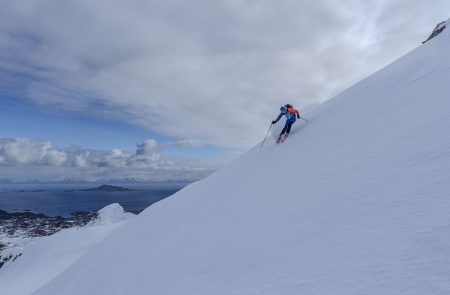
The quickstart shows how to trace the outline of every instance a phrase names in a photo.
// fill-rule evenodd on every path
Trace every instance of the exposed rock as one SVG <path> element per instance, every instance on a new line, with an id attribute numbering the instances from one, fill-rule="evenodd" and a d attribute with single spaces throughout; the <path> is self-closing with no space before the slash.
<path id="1" fill-rule="evenodd" d="M 433 30 L 430 36 L 429 36 L 427 40 L 426 40 L 421 43 L 425 43 L 438 35 L 446 28 L 446 23 L 445 21 L 436 25 L 436 26 Z"/>

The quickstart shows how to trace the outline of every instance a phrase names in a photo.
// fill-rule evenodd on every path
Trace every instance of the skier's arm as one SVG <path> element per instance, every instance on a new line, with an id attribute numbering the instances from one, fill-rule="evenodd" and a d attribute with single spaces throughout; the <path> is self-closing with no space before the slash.
<path id="1" fill-rule="evenodd" d="M 283 115 L 283 113 L 280 113 L 277 118 L 277 119 L 272 121 L 272 124 L 274 124 L 278 122 L 281 118 Z"/>

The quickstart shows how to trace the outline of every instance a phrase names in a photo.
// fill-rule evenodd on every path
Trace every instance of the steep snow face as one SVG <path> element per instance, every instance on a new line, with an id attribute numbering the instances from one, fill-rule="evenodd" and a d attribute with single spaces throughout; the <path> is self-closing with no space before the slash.
<path id="1" fill-rule="evenodd" d="M 65 294 L 274 294 L 450 294 L 450 85 L 450 35 L 445 31 L 434 39 L 329 101 L 308 115 L 309 123 L 297 122 L 292 135 L 280 146 L 270 141 L 260 153 L 259 145 L 231 164 L 206 179 L 190 185 L 173 196 L 154 205 L 110 236 L 51 282 L 37 291 L 34 295 Z"/>
<path id="2" fill-rule="evenodd" d="M 133 217 L 134 214 L 124 212 L 122 207 L 118 204 L 112 204 L 99 211 L 98 217 L 83 227 L 76 227 L 62 230 L 50 236 L 46 237 L 36 238 L 24 245 L 22 249 L 15 248 L 8 250 L 12 254 L 16 253 L 22 255 L 13 262 L 8 262 L 0 271 L 0 293 L 14 295 L 28 295 L 52 279 L 81 257 L 92 247 L 97 244 L 119 227 L 123 225 L 125 221 Z"/>

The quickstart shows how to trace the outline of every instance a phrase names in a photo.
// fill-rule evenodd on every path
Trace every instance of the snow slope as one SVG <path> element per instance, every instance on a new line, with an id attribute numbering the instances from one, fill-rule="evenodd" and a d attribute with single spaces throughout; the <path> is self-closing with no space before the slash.
<path id="1" fill-rule="evenodd" d="M 215 174 L 186 188 L 149 208 L 108 237 L 48 284 L 36 291 L 34 295 L 65 294 L 69 295 L 88 294 L 234 294 L 336 294 L 450 294 L 450 35 L 447 31 L 329 101 L 308 115 L 310 123 L 296 122 L 295 132 L 284 144 L 277 146 L 272 141 L 260 152 L 258 146 Z"/>
<path id="2" fill-rule="evenodd" d="M 111 204 L 100 210 L 97 218 L 93 220 L 87 225 L 83 227 L 64 229 L 51 236 L 38 238 L 31 244 L 25 245 L 23 250 L 21 250 L 22 256 L 15 261 L 7 264 L 0 271 L 0 294 L 19 295 L 28 295 L 52 279 L 85 254 L 93 245 L 97 244 L 112 232 L 124 224 L 125 221 L 134 217 L 134 214 L 124 212 L 122 207 L 118 204 Z"/>

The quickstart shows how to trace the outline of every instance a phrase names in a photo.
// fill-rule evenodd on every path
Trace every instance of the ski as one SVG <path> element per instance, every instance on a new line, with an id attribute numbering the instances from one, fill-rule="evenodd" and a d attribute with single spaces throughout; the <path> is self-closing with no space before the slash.
<path id="1" fill-rule="evenodd" d="M 280 136 L 277 141 L 277 144 L 281 144 L 282 143 L 287 139 L 288 135 L 287 134 L 283 136 Z"/>

